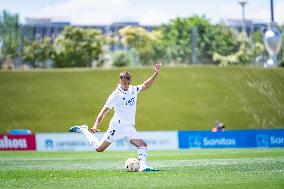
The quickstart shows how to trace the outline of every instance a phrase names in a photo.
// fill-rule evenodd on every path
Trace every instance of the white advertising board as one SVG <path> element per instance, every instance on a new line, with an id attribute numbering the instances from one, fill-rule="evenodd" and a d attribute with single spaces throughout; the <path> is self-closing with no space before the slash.
<path id="1" fill-rule="evenodd" d="M 94 150 L 88 142 L 83 134 L 75 133 L 36 133 L 36 147 L 37 151 L 92 151 Z M 146 131 L 142 132 L 138 132 L 141 137 L 147 144 L 149 150 L 169 150 L 178 149 L 178 136 L 177 131 Z M 136 149 L 128 141 L 124 140 L 120 140 L 114 143 L 109 146 L 107 150 L 127 150 Z M 104 133 L 98 133 L 94 135 L 100 139 L 101 139 Z"/>
<path id="2" fill-rule="evenodd" d="M 91 151 L 92 149 L 88 142 L 85 138 L 84 135 L 76 133 L 36 133 L 36 147 L 37 151 Z"/>

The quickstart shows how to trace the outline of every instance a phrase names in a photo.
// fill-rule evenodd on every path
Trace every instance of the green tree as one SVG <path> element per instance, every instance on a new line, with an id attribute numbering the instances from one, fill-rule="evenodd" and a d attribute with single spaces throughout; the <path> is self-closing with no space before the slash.
<path id="1" fill-rule="evenodd" d="M 23 59 L 25 62 L 29 62 L 34 67 L 46 67 L 47 65 L 48 60 L 49 60 L 53 59 L 54 55 L 54 49 L 52 44 L 52 40 L 48 37 L 43 40 L 39 42 L 35 42 L 35 41 L 30 44 L 25 45 L 23 52 Z"/>
<path id="2" fill-rule="evenodd" d="M 223 55 L 216 51 L 213 55 L 213 60 L 217 62 L 221 65 L 223 66 L 232 65 L 239 65 L 250 64 L 255 62 L 255 58 L 259 55 L 264 52 L 264 45 L 258 42 L 257 41 L 253 47 L 250 47 L 249 41 L 248 37 L 245 34 L 241 33 L 243 34 L 239 34 L 238 39 L 239 45 L 239 49 L 235 53 L 233 52 L 229 55 Z"/>
<path id="3" fill-rule="evenodd" d="M 215 25 L 209 25 L 205 27 L 204 31 L 199 34 L 199 38 L 200 44 L 198 45 L 201 59 L 202 58 L 212 60 L 212 59 L 214 52 L 218 52 L 222 55 L 228 55 L 237 50 L 239 46 L 238 39 L 237 41 L 238 34 L 232 30 L 233 29 L 227 27 L 222 24 L 217 24 Z"/>
<path id="4" fill-rule="evenodd" d="M 163 41 L 162 46 L 165 52 L 164 57 L 168 62 L 183 63 L 189 63 L 189 62 L 191 55 L 191 41 L 192 33 L 191 31 L 194 26 L 192 19 L 184 18 L 178 18 L 174 19 L 169 22 L 171 23 L 163 25 L 160 29 L 162 32 L 163 36 L 162 41 Z M 208 24 L 210 23 L 205 23 Z"/>
<path id="5" fill-rule="evenodd" d="M 100 31 L 93 29 L 87 29 L 76 27 L 65 27 L 61 35 L 56 38 L 54 45 L 55 54 L 54 55 L 54 63 L 55 67 L 90 67 L 94 60 L 100 63 L 96 65 L 100 65 L 104 51 L 103 47 L 105 43 L 105 38 Z"/>
<path id="6" fill-rule="evenodd" d="M 130 65 L 131 62 L 130 57 L 129 57 L 127 52 L 123 51 L 116 51 L 113 56 L 113 63 L 112 61 L 113 66 L 120 67 L 121 67 L 125 66 Z"/>
<path id="7" fill-rule="evenodd" d="M 4 59 L 8 59 L 12 60 L 17 57 L 21 54 L 22 40 L 22 35 L 20 30 L 19 15 L 17 14 L 12 14 L 5 10 L 4 10 L 0 16 L 0 36 L 2 45 L 1 50 L 2 61 Z"/>
<path id="8" fill-rule="evenodd" d="M 192 54 L 192 34 L 194 27 L 197 32 L 196 42 L 197 46 L 197 55 L 200 60 L 212 60 L 213 53 L 216 51 L 224 55 L 230 54 L 230 53 L 238 48 L 238 43 L 235 38 L 236 34 L 230 29 L 221 24 L 211 25 L 208 19 L 203 16 L 201 17 L 197 16 L 193 16 L 188 18 L 178 18 L 171 20 L 169 24 L 163 25 L 160 29 L 162 32 L 162 43 L 159 47 L 163 49 L 164 58 L 169 62 L 184 63 L 190 63 Z"/>
<path id="9" fill-rule="evenodd" d="M 140 27 L 127 26 L 119 30 L 119 34 L 122 36 L 122 40 L 123 44 L 133 50 L 134 48 L 137 52 L 139 57 L 139 59 L 143 65 L 148 65 L 156 61 L 156 56 L 153 54 L 155 54 L 153 50 L 156 43 L 159 43 L 159 41 L 161 37 L 161 33 L 158 31 L 154 31 L 150 32 L 148 31 L 144 28 Z"/>

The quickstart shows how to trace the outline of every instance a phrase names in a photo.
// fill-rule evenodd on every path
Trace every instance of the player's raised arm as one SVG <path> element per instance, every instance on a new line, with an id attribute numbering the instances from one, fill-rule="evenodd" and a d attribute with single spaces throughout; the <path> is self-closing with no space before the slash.
<path id="1" fill-rule="evenodd" d="M 143 91 L 147 90 L 153 83 L 158 75 L 159 75 L 161 66 L 161 64 L 155 64 L 154 69 L 155 72 L 154 73 L 150 78 L 145 81 L 144 81 L 143 85 L 142 90 Z"/>

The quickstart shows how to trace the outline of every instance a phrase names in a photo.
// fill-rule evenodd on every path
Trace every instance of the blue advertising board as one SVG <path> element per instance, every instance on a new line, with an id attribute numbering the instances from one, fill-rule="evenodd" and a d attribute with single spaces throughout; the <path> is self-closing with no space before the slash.
<path id="1" fill-rule="evenodd" d="M 284 147 L 284 129 L 272 129 L 268 130 L 236 130 L 215 132 L 209 131 L 178 131 L 179 147 L 180 149 L 189 148 L 236 148 L 259 147 Z"/>

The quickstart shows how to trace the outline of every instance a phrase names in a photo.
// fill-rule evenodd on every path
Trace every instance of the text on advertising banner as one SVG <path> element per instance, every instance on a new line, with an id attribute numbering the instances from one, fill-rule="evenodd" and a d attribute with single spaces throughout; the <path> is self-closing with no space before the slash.
<path id="1" fill-rule="evenodd" d="M 35 137 L 35 135 L 34 134 L 26 135 L 11 135 L 3 134 L 5 135 L 0 135 L 0 150 L 36 150 Z"/>
<path id="2" fill-rule="evenodd" d="M 284 147 L 284 129 L 271 129 L 267 130 L 263 129 L 264 130 L 236 130 L 215 132 L 207 131 L 178 131 L 179 144 L 179 148 L 227 148 L 236 148 L 259 147 Z"/>
<path id="3" fill-rule="evenodd" d="M 94 149 L 88 142 L 86 138 L 83 134 L 77 133 L 37 133 L 36 138 L 37 150 L 40 151 L 93 151 Z M 178 131 L 142 131 L 144 132 L 139 132 L 139 134 L 143 140 L 147 143 L 149 150 L 169 150 L 178 149 Z M 119 140 L 112 143 L 106 150 L 127 150 L 136 149 L 128 141 L 124 140 Z M 104 133 L 102 132 L 94 134 L 98 139 L 102 138 Z"/>

